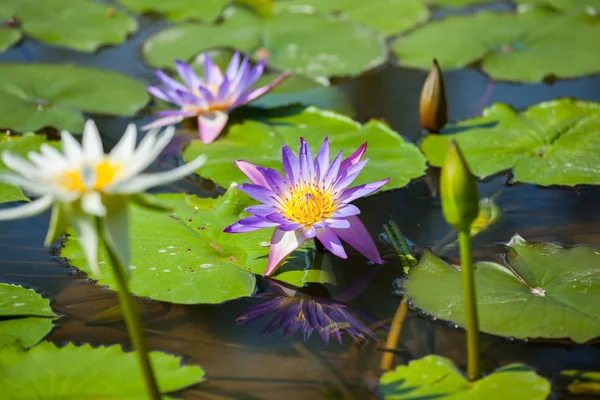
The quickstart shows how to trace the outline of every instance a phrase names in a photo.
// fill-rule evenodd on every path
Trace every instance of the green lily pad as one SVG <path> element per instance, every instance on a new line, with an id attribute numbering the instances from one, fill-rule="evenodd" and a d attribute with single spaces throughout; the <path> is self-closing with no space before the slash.
<path id="1" fill-rule="evenodd" d="M 241 124 L 231 126 L 226 135 L 208 146 L 199 140 L 194 140 L 184 149 L 183 156 L 185 160 L 190 160 L 203 153 L 209 154 L 207 162 L 197 173 L 223 187 L 227 187 L 233 182 L 241 182 L 247 180 L 231 160 L 242 159 L 258 165 L 282 171 L 281 147 L 284 143 L 296 151 L 299 147 L 299 139 L 303 136 L 315 155 L 325 136 L 329 137 L 332 155 L 341 150 L 348 156 L 367 140 L 368 148 L 365 156 L 371 159 L 353 184 L 357 185 L 390 177 L 390 181 L 382 189 L 387 190 L 403 187 L 413 179 L 424 175 L 426 167 L 425 159 L 415 146 L 381 122 L 373 121 L 361 125 L 349 118 L 333 112 L 320 110 L 313 107 L 309 107 L 299 112 L 288 116 L 269 119 L 263 122 L 247 121 Z"/>
<path id="2" fill-rule="evenodd" d="M 115 115 L 132 116 L 148 102 L 145 84 L 116 72 L 66 64 L 57 65 L 47 64 L 5 64 L 0 66 L 0 127 L 22 132 L 35 131 L 47 126 L 63 129 L 76 133 L 82 131 L 84 124 L 83 112 Z"/>
<path id="3" fill-rule="evenodd" d="M 119 44 L 125 41 L 128 35 L 137 31 L 138 27 L 136 20 L 125 13 L 106 4 L 85 0 L 54 0 L 49 2 L 34 0 L 3 0 L 0 5 L 0 18 L 4 19 L 15 18 L 23 32 L 39 41 L 53 45 L 68 47 L 82 51 L 94 51 L 101 46 Z"/>
<path id="4" fill-rule="evenodd" d="M 24 288 L 20 286 L 4 283 L 0 283 L 0 349 L 5 346 L 17 343 L 24 347 L 30 347 L 36 344 L 48 334 L 53 329 L 53 319 L 57 316 L 51 309 L 49 300 L 43 297 L 33 290 Z"/>
<path id="5" fill-rule="evenodd" d="M 58 142 L 53 142 L 47 141 L 45 135 L 26 134 L 21 136 L 3 133 L 5 134 L 0 134 L 0 155 L 4 150 L 8 150 L 14 154 L 24 157 L 31 151 L 38 151 L 40 146 L 44 143 L 47 143 L 51 145 L 58 146 Z M 0 203 L 15 201 L 27 201 L 29 200 L 23 193 L 19 187 L 0 182 Z M 0 171 L 7 171 L 8 169 L 4 163 L 0 159 Z"/>
<path id="6" fill-rule="evenodd" d="M 148 398 L 135 355 L 131 353 L 125 353 L 119 345 L 94 348 L 88 344 L 78 347 L 70 343 L 60 349 L 48 341 L 26 351 L 16 346 L 8 346 L 0 349 L 0 356 L 2 360 L 0 367 L 0 397 L 6 399 L 99 399 L 140 400 Z M 204 380 L 204 371 L 198 366 L 180 366 L 182 358 L 158 352 L 151 352 L 150 357 L 160 389 L 163 393 L 176 391 Z"/>
<path id="7" fill-rule="evenodd" d="M 446 129 L 460 131 L 450 135 L 429 135 L 421 142 L 421 148 L 431 164 L 435 166 L 441 166 L 444 160 L 447 144 L 450 139 L 455 139 L 460 146 L 473 173 L 479 177 L 483 178 L 505 170 L 512 169 L 515 181 L 544 185 L 559 185 L 600 184 L 600 157 L 595 149 L 600 148 L 600 103 L 567 99 L 560 99 L 536 105 L 523 112 L 518 112 L 506 105 L 497 103 L 484 110 L 483 116 L 464 121 Z"/>
<path id="8" fill-rule="evenodd" d="M 21 32 L 17 29 L 5 27 L 0 27 L 0 54 L 6 50 L 21 39 L 22 35 Z"/>
<path id="9" fill-rule="evenodd" d="M 561 371 L 561 377 L 567 377 L 571 380 L 568 385 L 568 389 L 571 394 L 580 395 L 600 395 L 600 372 L 596 371 L 570 370 Z"/>
<path id="10" fill-rule="evenodd" d="M 225 227 L 248 215 L 242 210 L 256 202 L 238 190 L 228 190 L 225 195 L 216 199 L 200 198 L 191 195 L 173 194 L 158 195 L 157 199 L 172 208 L 171 212 L 159 212 L 132 206 L 130 218 L 132 268 L 131 290 L 135 295 L 148 297 L 157 300 L 184 304 L 207 303 L 213 304 L 253 294 L 255 287 L 254 273 L 261 274 L 265 271 L 272 231 L 267 229 L 245 234 L 230 234 L 222 232 Z M 307 282 L 332 282 L 333 277 L 327 270 L 311 269 L 311 261 L 314 257 L 313 244 L 304 246 L 291 255 L 274 278 L 299 286 Z M 66 241 L 63 253 L 70 263 L 87 273 L 91 273 L 75 235 Z M 95 276 L 99 284 L 114 289 L 114 282 L 107 255 L 102 248 L 100 274 Z"/>
<path id="11" fill-rule="evenodd" d="M 170 27 L 154 35 L 145 42 L 143 49 L 144 56 L 151 66 L 162 68 L 171 67 L 175 58 L 187 60 L 208 49 L 220 47 L 231 47 L 247 53 L 259 52 L 263 55 L 268 55 L 269 65 L 282 70 L 288 70 L 314 77 L 321 77 L 347 75 L 356 75 L 385 61 L 387 52 L 383 36 L 369 28 L 353 22 L 341 20 L 332 16 L 295 13 L 282 13 L 272 18 L 264 19 L 246 10 L 239 8 L 232 8 L 231 16 L 218 25 L 188 23 Z"/>
<path id="12" fill-rule="evenodd" d="M 597 306 L 600 296 L 600 252 L 596 247 L 584 246 L 566 248 L 554 243 L 529 243 L 516 234 L 506 246 L 507 250 L 503 265 L 493 262 L 479 262 L 475 272 L 480 330 L 492 334 L 520 339 L 533 338 L 568 338 L 577 343 L 584 342 L 600 336 L 600 311 Z M 411 298 L 415 305 L 435 317 L 450 321 L 464 327 L 465 323 L 461 278 L 461 274 L 457 267 L 448 264 L 426 249 L 417 266 L 412 268 L 408 278 L 403 284 L 405 294 Z"/>
<path id="13" fill-rule="evenodd" d="M 380 380 L 379 390 L 385 400 L 412 400 L 437 399 L 470 400 L 484 399 L 489 400 L 503 400 L 507 399 L 522 400 L 545 400 L 551 392 L 551 386 L 549 382 L 535 373 L 532 369 L 522 364 L 512 364 L 499 368 L 491 374 L 474 382 L 469 382 L 451 360 L 435 355 L 430 355 L 420 359 L 412 361 L 406 366 L 398 366 L 396 370 L 385 373 Z"/>
<path id="14" fill-rule="evenodd" d="M 522 13 L 510 14 L 483 12 L 472 15 L 451 16 L 439 21 L 432 22 L 391 44 L 401 65 L 429 70 L 433 58 L 437 59 L 444 70 L 459 69 L 481 60 L 481 69 L 496 80 L 539 82 L 548 77 L 573 78 L 596 73 L 600 68 L 600 55 L 595 46 L 600 40 L 600 32 L 596 19 L 589 15 L 566 15 L 539 9 L 533 9 Z M 571 44 L 578 43 L 578 47 Z"/>
<path id="15" fill-rule="evenodd" d="M 153 12 L 161 14 L 167 19 L 171 21 L 195 20 L 212 21 L 216 19 L 231 1 L 229 0 L 172 0 L 168 1 L 160 0 L 116 0 L 121 4 L 134 12 L 143 13 Z"/>
<path id="16" fill-rule="evenodd" d="M 429 10 L 422 0 L 373 0 L 369 1 L 359 0 L 292 0 L 276 3 L 280 9 L 296 10 L 302 12 L 335 12 L 347 19 L 361 23 L 378 31 L 384 35 L 389 35 L 409 29 L 429 18 Z"/>
<path id="17" fill-rule="evenodd" d="M 527 6 L 549 6 L 563 12 L 586 12 L 593 15 L 596 15 L 600 13 L 600 0 L 516 0 L 517 4 Z"/>
<path id="18" fill-rule="evenodd" d="M 424 0 L 430 5 L 441 7 L 461 7 L 478 4 L 499 2 L 499 0 Z"/>

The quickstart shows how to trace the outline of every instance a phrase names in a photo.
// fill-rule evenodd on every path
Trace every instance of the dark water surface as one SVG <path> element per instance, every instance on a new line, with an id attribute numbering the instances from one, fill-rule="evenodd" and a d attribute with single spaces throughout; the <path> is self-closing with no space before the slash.
<path id="1" fill-rule="evenodd" d="M 383 342 L 358 345 L 345 338 L 343 345 L 333 342 L 326 347 L 316 334 L 305 345 L 299 333 L 286 342 L 280 332 L 258 336 L 267 321 L 238 326 L 235 321 L 245 308 L 257 302 L 249 298 L 218 305 L 183 306 L 140 300 L 146 320 L 146 331 L 152 348 L 182 355 L 187 361 L 200 364 L 207 372 L 207 382 L 185 391 L 183 397 L 191 399 L 360 399 L 368 397 L 368 388 L 375 383 Z M 73 269 L 66 266 L 52 253 L 41 247 L 48 221 L 47 215 L 23 221 L 5 222 L 0 225 L 0 280 L 17 283 L 39 289 L 55 300 L 52 307 L 64 316 L 48 339 L 60 343 L 68 342 L 102 344 L 127 343 L 127 334 L 123 323 L 89 324 L 90 317 L 117 304 L 114 294 L 90 283 Z M 496 243 L 507 241 L 517 232 L 529 241 L 552 240 L 571 245 L 586 243 L 600 246 L 600 190 L 595 188 L 567 189 L 547 189 L 529 185 L 506 186 L 506 175 L 480 184 L 480 196 L 497 196 L 496 201 L 502 211 L 502 220 L 475 238 L 474 248 L 476 259 L 494 260 L 501 249 Z M 425 76 L 424 72 L 400 68 L 391 60 L 389 65 L 378 68 L 355 80 L 342 80 L 338 85 L 351 99 L 359 120 L 384 119 L 397 131 L 416 142 L 421 136 L 418 120 L 418 99 Z M 536 85 L 494 83 L 476 70 L 449 71 L 445 76 L 451 120 L 457 120 L 480 114 L 481 108 L 497 101 L 508 103 L 520 108 L 558 97 L 572 97 L 600 101 L 600 76 Z M 393 217 L 407 237 L 419 247 L 433 247 L 453 238 L 451 229 L 444 223 L 438 199 L 432 199 L 422 178 L 404 189 L 379 194 L 356 202 L 363 212 L 363 220 L 375 237 L 383 232 L 382 225 Z M 28 40 L 0 56 L 0 62 L 69 62 L 115 70 L 148 82 L 154 82 L 152 71 L 140 59 L 140 45 L 150 35 L 166 25 L 142 17 L 140 32 L 123 45 L 104 49 L 93 55 L 47 46 Z M 488 365 L 499 365 L 516 361 L 528 363 L 550 378 L 565 368 L 600 369 L 600 349 L 587 345 L 527 343 L 483 335 L 483 347 Z M 464 366 L 464 334 L 443 322 L 433 322 L 414 311 L 409 314 L 400 345 L 415 358 L 434 352 L 449 357 Z M 370 285 L 351 305 L 377 322 L 392 318 L 400 299 L 395 293 L 394 282 L 402 271 L 390 248 L 381 241 L 382 252 L 388 259 Z M 347 261 L 332 259 L 340 286 L 335 291 L 363 276 L 374 268 L 357 255 Z M 129 120 L 121 118 L 97 118 L 98 126 L 109 149 L 119 138 Z M 206 194 L 193 180 L 174 185 L 171 190 L 191 190 Z"/>

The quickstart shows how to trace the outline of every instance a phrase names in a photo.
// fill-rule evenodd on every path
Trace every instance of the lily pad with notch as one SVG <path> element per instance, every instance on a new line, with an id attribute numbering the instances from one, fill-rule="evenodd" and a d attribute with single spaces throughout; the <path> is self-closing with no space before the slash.
<path id="1" fill-rule="evenodd" d="M 5 346 L 17 344 L 26 348 L 33 346 L 45 337 L 54 327 L 53 321 L 57 316 L 51 309 L 49 300 L 43 297 L 34 290 L 25 288 L 17 285 L 5 283 L 0 283 L 0 350 Z"/>
<path id="2" fill-rule="evenodd" d="M 429 135 L 421 142 L 421 149 L 433 166 L 443 165 L 448 140 L 455 139 L 460 146 L 473 173 L 481 179 L 503 171 L 511 169 L 515 181 L 547 186 L 552 185 L 567 185 L 600 184 L 600 103 L 570 99 L 558 99 L 533 106 L 521 113 L 507 105 L 497 103 L 485 109 L 482 116 L 460 122 L 446 129 L 457 133 L 446 135 Z"/>
<path id="3" fill-rule="evenodd" d="M 41 344 L 27 351 L 17 346 L 7 346 L 0 349 L 0 357 L 2 361 L 0 368 L 0 397 L 7 399 L 81 399 L 85 398 L 106 399 L 142 400 L 148 398 L 136 357 L 133 353 L 125 353 L 119 345 L 93 348 L 89 343 L 78 347 L 71 343 L 59 348 L 51 342 L 42 342 Z M 164 393 L 176 391 L 204 381 L 204 371 L 198 366 L 181 366 L 181 357 L 152 351 L 149 355 L 154 368 L 159 388 Z"/>
<path id="4" fill-rule="evenodd" d="M 136 32 L 138 28 L 137 21 L 122 10 L 114 8 L 109 4 L 85 0 L 55 0 L 51 1 L 25 0 L 3 0 L 0 5 L 0 19 L 14 19 L 22 31 L 27 35 L 43 43 L 71 48 L 81 51 L 94 51 L 105 45 L 115 45 L 124 42 L 129 34 Z"/>
<path id="5" fill-rule="evenodd" d="M 272 230 L 267 229 L 243 234 L 224 234 L 223 229 L 246 215 L 243 209 L 256 203 L 239 190 L 230 189 L 222 196 L 216 199 L 180 194 L 159 194 L 156 199 L 173 209 L 169 212 L 152 211 L 132 205 L 130 209 L 130 224 L 132 268 L 131 290 L 133 294 L 157 300 L 183 304 L 209 303 L 214 304 L 241 297 L 253 295 L 255 288 L 255 274 L 262 274 L 266 267 Z M 307 282 L 333 283 L 333 275 L 325 268 L 315 268 L 312 264 L 315 250 L 312 244 L 307 244 L 291 255 L 274 278 L 300 287 Z M 71 236 L 66 242 L 62 254 L 69 259 L 69 263 L 87 273 L 91 272 L 75 236 Z M 99 283 L 113 289 L 115 285 L 107 254 L 101 248 L 100 257 L 100 275 L 92 277 Z"/>
<path id="6" fill-rule="evenodd" d="M 503 257 L 503 264 L 492 262 L 477 262 L 475 274 L 480 331 L 492 334 L 520 339 L 536 338 L 559 339 L 568 338 L 577 343 L 585 342 L 600 336 L 600 311 L 596 305 L 600 299 L 600 251 L 596 247 L 582 246 L 567 248 L 552 242 L 534 243 L 527 242 L 516 234 L 506 246 L 506 253 Z M 415 306 L 440 319 L 447 320 L 464 327 L 465 321 L 461 274 L 458 266 L 448 264 L 426 249 L 417 266 L 412 268 L 408 277 L 403 283 L 404 294 L 411 298 Z"/>
<path id="7" fill-rule="evenodd" d="M 4 64 L 0 66 L 0 127 L 20 132 L 36 131 L 45 127 L 53 127 L 76 133 L 82 132 L 84 125 L 84 117 L 81 112 L 113 115 L 132 116 L 148 102 L 148 95 L 143 83 L 116 72 L 66 64 L 35 64 Z"/>
<path id="8" fill-rule="evenodd" d="M 432 399 L 473 400 L 477 399 L 496 400 L 512 399 L 517 400 L 545 400 L 551 392 L 551 383 L 537 374 L 530 368 L 522 364 L 512 364 L 501 367 L 492 373 L 474 382 L 469 382 L 451 360 L 437 355 L 430 355 L 423 358 L 412 361 L 407 366 L 399 366 L 393 371 L 385 373 L 380 379 L 379 391 L 385 400 L 407 400 Z"/>

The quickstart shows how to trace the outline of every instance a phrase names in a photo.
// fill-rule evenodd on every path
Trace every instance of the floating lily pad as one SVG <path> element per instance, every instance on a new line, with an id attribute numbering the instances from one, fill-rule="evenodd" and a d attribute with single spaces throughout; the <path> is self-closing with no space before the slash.
<path id="1" fill-rule="evenodd" d="M 5 346 L 17 343 L 24 347 L 30 347 L 36 344 L 48 334 L 53 329 L 53 319 L 57 316 L 51 309 L 49 300 L 43 297 L 33 290 L 24 288 L 20 286 L 4 283 L 0 283 L 0 349 Z"/>
<path id="2" fill-rule="evenodd" d="M 161 14 L 167 19 L 173 21 L 194 20 L 213 21 L 220 15 L 223 10 L 231 1 L 229 0 L 171 0 L 167 1 L 161 0 L 116 0 L 120 3 L 134 12 L 143 13 L 153 12 Z"/>
<path id="3" fill-rule="evenodd" d="M 569 338 L 578 344 L 600 336 L 600 311 L 597 306 L 600 299 L 600 252 L 598 248 L 586 246 L 566 248 L 554 243 L 529 243 L 516 234 L 507 245 L 507 251 L 502 264 L 491 262 L 479 262 L 475 272 L 479 318 L 481 331 L 497 335 L 521 339 L 532 338 Z M 417 266 L 412 268 L 408 278 L 403 285 L 405 294 L 412 298 L 415 305 L 433 316 L 465 326 L 464 309 L 460 271 L 426 250 Z"/>
<path id="4" fill-rule="evenodd" d="M 253 273 L 263 273 L 266 267 L 272 230 L 267 229 L 245 234 L 228 234 L 221 231 L 247 214 L 242 210 L 256 202 L 238 190 L 228 190 L 225 195 L 216 199 L 204 199 L 189 195 L 173 194 L 157 195 L 159 200 L 173 208 L 171 212 L 157 212 L 132 206 L 130 220 L 132 267 L 131 291 L 135 294 L 158 300 L 184 304 L 207 303 L 220 303 L 224 301 L 251 295 L 255 289 L 255 278 Z M 307 245 L 292 254 L 275 279 L 301 286 L 307 282 L 332 282 L 332 277 L 327 271 L 310 268 L 314 253 L 312 245 Z M 68 258 L 71 264 L 86 272 L 91 273 L 75 236 L 68 239 L 62 255 Z M 101 250 L 100 274 L 93 277 L 98 279 L 98 284 L 114 288 L 114 282 L 107 255 Z"/>
<path id="5" fill-rule="evenodd" d="M 359 0 L 292 0 L 276 3 L 280 9 L 285 9 L 303 12 L 336 12 L 344 18 L 361 23 L 378 31 L 385 35 L 389 35 L 403 31 L 429 19 L 429 11 L 423 0 L 373 0 L 369 1 Z"/>
<path id="6" fill-rule="evenodd" d="M 136 20 L 120 10 L 112 7 L 108 4 L 85 0 L 57 0 L 49 1 L 27 0 L 3 0 L 0 5 L 0 18 L 4 19 L 15 18 L 23 32 L 39 41 L 49 44 L 73 48 L 82 51 L 94 51 L 101 46 L 119 44 L 125 41 L 127 35 L 135 32 L 139 28 Z"/>
<path id="7" fill-rule="evenodd" d="M 258 165 L 282 171 L 281 146 L 286 144 L 295 151 L 299 148 L 299 138 L 303 136 L 315 153 L 321 145 L 325 136 L 329 137 L 332 155 L 342 149 L 347 157 L 365 142 L 369 141 L 366 156 L 371 159 L 353 184 L 360 184 L 390 178 L 383 191 L 403 187 L 413 179 L 424 175 L 426 167 L 424 157 L 412 143 L 406 141 L 398 134 L 381 122 L 374 121 L 361 125 L 349 118 L 336 113 L 309 107 L 301 111 L 286 116 L 268 119 L 262 122 L 250 121 L 231 126 L 226 135 L 208 146 L 199 140 L 192 141 L 185 149 L 183 154 L 184 160 L 190 160 L 203 153 L 210 154 L 207 162 L 197 173 L 204 177 L 211 179 L 220 186 L 227 187 L 233 182 L 241 182 L 247 180 L 231 160 L 243 159 Z"/>
<path id="8" fill-rule="evenodd" d="M 494 373 L 474 382 L 469 382 L 451 360 L 435 355 L 430 355 L 420 359 L 412 361 L 406 366 L 398 366 L 396 370 L 385 373 L 380 380 L 379 390 L 385 400 L 418 400 L 432 399 L 473 400 L 477 399 L 496 400 L 512 399 L 517 400 L 545 400 L 551 392 L 551 386 L 549 382 L 535 373 L 531 368 L 521 364 L 512 364 L 497 369 Z"/>
<path id="9" fill-rule="evenodd" d="M 512 169 L 515 181 L 545 185 L 559 185 L 600 184 L 600 136 L 600 103 L 567 99 L 560 99 L 539 104 L 520 113 L 506 105 L 497 103 L 484 110 L 483 116 L 464 121 L 446 129 L 458 133 L 447 135 L 428 135 L 421 144 L 421 148 L 431 164 L 435 166 L 441 166 L 444 160 L 448 141 L 453 138 L 458 142 L 474 174 L 483 178 L 505 170 Z"/>
<path id="10" fill-rule="evenodd" d="M 21 132 L 35 131 L 47 126 L 63 129 L 76 133 L 83 131 L 84 118 L 81 112 L 117 115 L 132 116 L 148 101 L 145 85 L 124 75 L 111 71 L 65 64 L 58 65 L 46 64 L 5 64 L 0 66 L 0 127 Z"/>
<path id="11" fill-rule="evenodd" d="M 17 346 L 8 346 L 0 349 L 0 396 L 4 399 L 97 399 L 141 400 L 148 398 L 135 355 L 131 353 L 125 353 L 119 345 L 94 348 L 88 344 L 78 347 L 70 343 L 60 349 L 50 342 L 44 342 L 26 352 Z M 150 357 L 160 389 L 163 393 L 175 391 L 200 382 L 204 380 L 204 371 L 198 366 L 180 366 L 182 358 L 158 352 L 151 352 Z"/>
<path id="12" fill-rule="evenodd" d="M 516 0 L 517 4 L 528 6 L 549 6 L 563 12 L 586 12 L 593 15 L 600 13 L 600 0 Z"/>
<path id="13" fill-rule="evenodd" d="M 332 16 L 295 13 L 282 13 L 272 18 L 264 19 L 246 10 L 233 8 L 230 16 L 223 22 L 217 25 L 188 23 L 170 27 L 151 37 L 143 46 L 143 53 L 149 64 L 155 67 L 171 67 L 175 58 L 187 60 L 208 49 L 219 47 L 232 47 L 248 53 L 258 52 L 263 56 L 268 56 L 269 64 L 273 67 L 315 77 L 321 77 L 345 75 L 357 75 L 367 69 L 384 62 L 387 57 L 387 52 L 383 36 L 369 28 L 353 22 L 341 20 Z"/>
<path id="14" fill-rule="evenodd" d="M 497 3 L 503 0 L 425 0 L 427 4 L 440 7 L 461 7 L 478 4 L 489 3 Z"/>
<path id="15" fill-rule="evenodd" d="M 22 36 L 21 32 L 17 29 L 10 28 L 6 27 L 0 27 L 0 53 L 4 52 L 7 49 L 20 40 Z"/>
<path id="16" fill-rule="evenodd" d="M 565 377 L 569 377 L 571 381 L 568 385 L 568 389 L 571 394 L 582 395 L 600 395 L 600 371 L 567 370 L 561 372 L 561 376 Z"/>
<path id="17" fill-rule="evenodd" d="M 431 59 L 436 58 L 444 70 L 459 69 L 481 60 L 481 70 L 498 80 L 538 82 L 548 77 L 571 78 L 597 73 L 600 68 L 600 54 L 597 50 L 597 44 L 600 40 L 600 32 L 596 19 L 589 15 L 566 15 L 538 9 L 533 9 L 526 12 L 514 14 L 483 12 L 472 15 L 451 16 L 439 21 L 433 22 L 394 42 L 392 46 L 401 65 L 429 70 L 431 66 Z"/>

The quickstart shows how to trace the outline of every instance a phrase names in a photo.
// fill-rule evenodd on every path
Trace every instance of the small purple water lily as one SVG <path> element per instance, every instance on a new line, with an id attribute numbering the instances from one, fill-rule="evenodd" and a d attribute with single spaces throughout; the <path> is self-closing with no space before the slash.
<path id="1" fill-rule="evenodd" d="M 341 258 L 347 258 L 340 238 L 376 264 L 382 263 L 378 249 L 366 228 L 357 216 L 361 211 L 349 202 L 374 192 L 387 183 L 388 179 L 347 188 L 355 179 L 366 164 L 368 160 L 361 161 L 366 149 L 366 142 L 350 156 L 342 161 L 342 151 L 330 162 L 329 138 L 325 139 L 314 161 L 305 140 L 301 138 L 300 154 L 299 159 L 285 144 L 282 148 L 284 177 L 273 169 L 257 166 L 245 161 L 236 160 L 236 164 L 252 183 L 239 185 L 239 189 L 263 204 L 249 207 L 244 210 L 254 215 L 240 220 L 224 229 L 227 233 L 242 233 L 260 229 L 275 227 L 271 240 L 269 257 L 264 275 L 270 276 L 292 252 L 307 240 L 316 238 L 332 253 Z"/>
<path id="2" fill-rule="evenodd" d="M 336 338 L 338 342 L 342 343 L 342 333 L 346 333 L 355 340 L 370 337 L 377 340 L 377 336 L 362 322 L 356 316 L 366 320 L 366 317 L 351 309 L 343 302 L 331 298 L 313 296 L 303 293 L 301 289 L 296 289 L 289 287 L 270 279 L 269 283 L 273 291 L 256 295 L 257 299 L 264 300 L 259 304 L 248 308 L 236 321 L 241 324 L 246 324 L 266 316 L 271 316 L 267 325 L 261 333 L 269 333 L 279 329 L 283 331 L 284 338 L 287 339 L 299 330 L 303 332 L 304 342 L 316 331 L 320 336 L 326 345 L 332 337 Z"/>
<path id="3" fill-rule="evenodd" d="M 266 60 L 262 59 L 253 66 L 249 63 L 248 55 L 240 62 L 240 52 L 235 52 L 224 74 L 213 62 L 210 56 L 203 54 L 204 79 L 200 78 L 189 65 L 179 60 L 175 60 L 175 67 L 184 84 L 178 82 L 159 70 L 154 72 L 164 87 L 152 85 L 147 88 L 148 92 L 152 95 L 167 102 L 178 105 L 181 109 L 177 110 L 158 111 L 157 115 L 161 118 L 145 126 L 141 129 L 148 129 L 176 124 L 189 117 L 197 117 L 199 134 L 202 141 L 207 144 L 212 143 L 222 131 L 228 120 L 228 111 L 253 101 L 265 94 L 288 77 L 290 73 L 284 73 L 267 85 L 260 88 L 251 88 L 264 72 Z"/>

